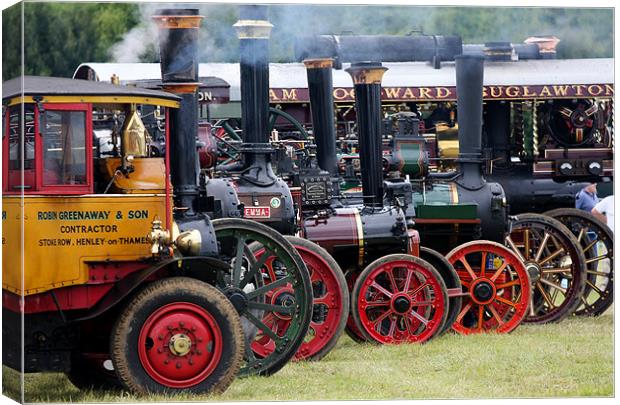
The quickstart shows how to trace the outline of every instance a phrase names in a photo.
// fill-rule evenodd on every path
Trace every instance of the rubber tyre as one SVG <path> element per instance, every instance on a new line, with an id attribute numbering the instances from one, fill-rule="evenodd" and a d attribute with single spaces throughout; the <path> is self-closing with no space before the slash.
<path id="1" fill-rule="evenodd" d="M 613 303 L 613 283 L 614 265 L 613 261 L 614 249 L 614 236 L 609 227 L 593 215 L 585 211 L 573 208 L 560 208 L 545 212 L 544 214 L 560 221 L 577 237 L 579 236 L 579 231 L 570 226 L 569 219 L 573 218 L 581 222 L 590 222 L 599 234 L 599 238 L 602 238 L 608 252 L 610 263 L 610 270 L 608 278 L 608 282 L 603 295 L 599 294 L 599 299 L 592 303 L 586 306 L 579 305 L 573 314 L 580 316 L 598 316 L 604 313 Z M 594 275 L 586 268 L 587 276 L 586 284 L 581 304 L 587 301 L 587 297 L 592 293 L 592 287 L 588 284 L 596 284 L 597 275 Z M 584 250 L 584 254 L 586 261 L 591 258 L 592 254 L 588 253 Z"/>
<path id="2" fill-rule="evenodd" d="M 432 249 L 425 247 L 420 247 L 420 258 L 426 261 L 437 270 L 437 271 L 441 276 L 448 289 L 457 289 L 460 291 L 462 287 L 460 279 L 454 268 L 446 258 L 438 252 Z M 463 300 L 461 296 L 455 296 L 448 299 L 449 304 L 448 315 L 445 323 L 443 327 L 438 333 L 439 336 L 450 330 L 458 315 L 461 310 Z"/>
<path id="3" fill-rule="evenodd" d="M 179 392 L 189 392 L 199 394 L 224 392 L 235 378 L 243 362 L 244 345 L 243 332 L 238 314 L 226 297 L 217 288 L 198 280 L 185 277 L 174 277 L 156 281 L 148 285 L 135 295 L 121 313 L 112 330 L 110 349 L 115 370 L 120 381 L 129 390 L 138 394 L 156 393 L 161 394 L 173 394 Z M 189 303 L 205 310 L 215 321 L 221 332 L 221 355 L 213 371 L 202 380 L 193 386 L 180 388 L 172 388 L 155 381 L 146 371 L 140 359 L 138 344 L 140 333 L 150 316 L 167 304 Z"/>

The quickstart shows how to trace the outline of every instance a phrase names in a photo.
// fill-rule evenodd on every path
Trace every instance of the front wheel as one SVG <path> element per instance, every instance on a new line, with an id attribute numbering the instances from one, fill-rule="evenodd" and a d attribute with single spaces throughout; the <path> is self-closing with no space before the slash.
<path id="1" fill-rule="evenodd" d="M 240 319 L 235 309 L 225 296 L 214 287 L 198 280 L 184 277 L 175 277 L 156 281 L 146 287 L 134 297 L 123 311 L 113 328 L 111 338 L 111 352 L 113 364 L 120 381 L 129 390 L 136 393 L 171 393 L 187 390 L 194 393 L 221 393 L 232 383 L 242 364 L 244 348 L 244 342 Z"/>

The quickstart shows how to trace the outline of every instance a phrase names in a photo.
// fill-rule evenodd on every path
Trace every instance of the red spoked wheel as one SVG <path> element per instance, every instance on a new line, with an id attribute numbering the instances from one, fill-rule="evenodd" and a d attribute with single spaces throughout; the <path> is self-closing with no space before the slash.
<path id="1" fill-rule="evenodd" d="M 166 305 L 155 311 L 146 321 L 141 329 L 138 340 L 139 360 L 149 376 L 162 385 L 175 388 L 188 388 L 201 381 L 214 370 L 221 358 L 222 352 L 222 333 L 213 316 L 202 307 L 188 302 L 179 302 Z"/>
<path id="2" fill-rule="evenodd" d="M 356 304 L 351 310 L 358 328 L 368 340 L 385 344 L 408 343 L 421 343 L 429 340 L 440 331 L 447 317 L 448 296 L 446 286 L 438 272 L 428 263 L 417 257 L 401 254 L 391 254 L 383 257 L 369 264 L 356 281 L 353 293 L 353 299 Z"/>
<path id="3" fill-rule="evenodd" d="M 349 312 L 349 295 L 345 278 L 337 262 L 322 248 L 314 243 L 307 240 L 291 236 L 285 238 L 292 244 L 301 256 L 310 274 L 313 293 L 313 312 L 309 328 L 304 340 L 293 359 L 298 360 L 320 360 L 335 346 L 345 327 Z M 275 333 L 286 328 L 290 319 L 281 314 L 272 312 L 264 312 L 263 322 L 272 328 Z M 272 342 L 268 337 L 259 335 L 252 345 L 252 349 L 258 356 L 266 356 L 275 349 Z M 277 261 L 275 257 L 266 258 L 263 270 L 263 280 L 267 285 L 277 279 Z M 269 304 L 276 305 L 290 293 L 290 286 L 283 286 L 272 291 L 265 297 Z M 264 253 L 264 248 L 254 245 L 256 259 L 259 260 Z"/>
<path id="4" fill-rule="evenodd" d="M 456 270 L 461 281 L 464 298 L 461 309 L 452 327 L 457 332 L 461 334 L 481 333 L 485 332 L 508 333 L 515 329 L 523 320 L 527 314 L 527 310 L 531 293 L 528 274 L 524 265 L 515 254 L 500 244 L 489 241 L 473 241 L 459 246 L 452 250 L 446 257 Z"/>

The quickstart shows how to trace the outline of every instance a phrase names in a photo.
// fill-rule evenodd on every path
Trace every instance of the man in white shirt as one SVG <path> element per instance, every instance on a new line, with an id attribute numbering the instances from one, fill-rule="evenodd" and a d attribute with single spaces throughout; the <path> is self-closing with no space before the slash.
<path id="1" fill-rule="evenodd" d="M 607 197 L 606 197 L 596 204 L 592 210 L 591 213 L 602 221 L 606 223 L 613 233 L 614 231 L 614 196 L 612 195 Z"/>

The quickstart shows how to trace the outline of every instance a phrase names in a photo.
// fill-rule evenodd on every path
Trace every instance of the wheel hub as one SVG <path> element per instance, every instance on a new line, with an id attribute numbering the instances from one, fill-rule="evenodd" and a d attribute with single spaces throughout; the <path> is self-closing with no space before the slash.
<path id="1" fill-rule="evenodd" d="M 224 290 L 225 295 L 230 301 L 238 313 L 244 313 L 247 309 L 248 305 L 248 301 L 247 294 L 242 290 L 238 288 L 230 287 Z"/>
<path id="2" fill-rule="evenodd" d="M 479 304 L 488 304 L 494 299 L 495 295 L 495 288 L 492 282 L 488 280 L 484 279 L 479 279 L 473 283 L 472 290 L 473 297 L 475 301 Z"/>
<path id="3" fill-rule="evenodd" d="M 292 292 L 287 289 L 282 289 L 284 290 L 279 291 L 274 295 L 273 302 L 275 305 L 282 306 L 287 308 L 291 308 L 295 306 L 295 297 Z M 281 314 L 283 313 L 274 312 L 275 316 L 281 319 L 285 319 L 286 320 L 291 319 L 291 315 Z"/>
<path id="4" fill-rule="evenodd" d="M 407 313 L 411 306 L 411 302 L 407 297 L 403 296 L 398 296 L 400 297 L 396 297 L 393 303 L 394 310 L 398 313 L 402 314 Z"/>
<path id="5" fill-rule="evenodd" d="M 540 267 L 537 263 L 533 262 L 526 262 L 525 265 L 527 271 L 530 278 L 530 280 L 532 284 L 536 284 L 539 280 L 541 276 L 541 271 Z"/>
<path id="6" fill-rule="evenodd" d="M 183 356 L 187 355 L 190 351 L 192 346 L 192 341 L 187 335 L 180 333 L 174 335 L 170 338 L 169 345 L 168 345 L 171 352 L 176 356 Z"/>

